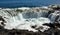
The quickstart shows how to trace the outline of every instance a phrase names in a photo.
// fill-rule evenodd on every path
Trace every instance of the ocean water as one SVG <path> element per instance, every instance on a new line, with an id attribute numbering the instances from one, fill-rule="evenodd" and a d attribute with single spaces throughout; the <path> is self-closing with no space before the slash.
<path id="1" fill-rule="evenodd" d="M 13 9 L 2 9 L 1 11 L 0 9 L 0 14 L 2 17 L 6 22 L 7 23 L 4 22 L 5 25 L 4 28 L 9 30 L 16 29 L 20 29 L 18 30 L 22 29 L 20 30 L 26 30 L 36 32 L 39 30 L 35 30 L 35 28 L 30 27 L 33 26 L 37 25 L 36 29 L 37 28 L 42 27 L 44 28 L 40 30 L 43 32 L 45 30 L 46 30 L 49 28 L 51 28 L 47 26 L 43 26 L 44 23 L 50 23 L 50 19 L 45 17 L 45 16 L 49 13 L 46 13 L 49 11 L 45 11 L 35 12 L 31 11 L 33 12 L 27 11 L 28 12 L 22 11 L 24 12 L 20 12 L 16 13 L 18 12 Z M 42 17 L 43 15 L 44 17 Z M 29 10 L 30 10 L 30 9 L 29 8 Z M 44 14 L 45 14 L 45 15 L 44 16 Z M 15 15 L 15 16 L 14 17 L 14 15 Z M 4 19 L 4 17 L 5 17 L 5 18 Z M 0 22 L 1 23 L 1 20 Z M 2 22 L 3 22 L 3 21 L 2 20 Z M 1 25 L 2 24 L 0 24 L 0 25 Z M 47 29 L 46 29 L 46 28 L 47 28 Z"/>
<path id="2" fill-rule="evenodd" d="M 0 0 L 0 7 L 13 7 L 11 8 L 16 7 L 36 7 L 43 6 L 47 6 L 53 4 L 60 4 L 60 0 Z"/>
<path id="3" fill-rule="evenodd" d="M 27 7 L 29 8 L 25 7 L 27 8 L 21 7 L 23 8 L 18 8 L 18 10 L 22 10 L 22 13 L 21 11 L 17 11 L 16 12 L 17 8 L 10 8 L 0 9 L 0 20 L 0 24 L 2 27 L 3 25 L 1 25 L 1 21 L 2 23 L 3 21 L 5 25 L 4 28 L 10 30 L 14 29 L 25 30 L 36 32 L 39 30 L 43 32 L 46 30 L 47 30 L 51 27 L 47 26 L 46 26 L 42 24 L 49 23 L 47 24 L 51 23 L 54 23 L 56 19 L 58 23 L 59 22 L 60 24 L 60 18 L 59 14 L 60 16 L 60 11 L 54 11 L 54 12 L 49 14 L 48 12 L 50 11 L 44 10 L 40 10 L 39 8 L 39 12 L 34 10 L 31 10 L 32 8 Z M 37 26 L 34 28 L 32 28 L 32 26 Z M 6 21 L 1 20 L 2 19 L 4 19 Z M 28 11 L 25 11 L 26 10 Z M 2 18 L 1 17 L 2 15 Z M 59 16 L 59 17 L 58 18 L 58 16 Z M 41 28 L 42 28 L 42 29 L 41 30 Z"/>
<path id="4" fill-rule="evenodd" d="M 50 27 L 42 25 L 46 23 L 51 23 L 51 22 L 53 23 L 53 22 L 55 22 L 55 17 L 59 16 L 60 15 L 60 13 L 58 14 L 58 12 L 60 12 L 60 11 L 56 11 L 57 13 L 54 12 L 54 13 L 51 13 L 51 15 L 48 15 L 49 13 L 48 13 L 49 11 L 45 11 L 45 10 L 43 11 L 43 10 L 39 10 L 39 12 L 36 11 L 37 12 L 33 11 L 31 12 L 31 10 L 30 10 L 31 8 L 30 7 L 39 7 L 39 6 L 47 6 L 52 4 L 59 4 L 60 3 L 59 0 L 56 1 L 56 0 L 0 0 L 0 7 L 3 7 L 4 8 L 4 7 L 9 7 L 5 9 L 0 9 L 0 16 L 2 16 L 2 18 L 7 22 L 4 22 L 5 25 L 4 27 L 5 29 L 12 30 L 12 29 L 19 29 L 20 30 L 21 29 L 30 31 L 37 32 L 39 29 L 40 31 L 44 32 L 45 30 L 48 30 Z M 18 9 L 23 9 L 24 10 L 24 9 L 29 9 L 27 11 L 23 11 L 23 12 L 20 11 L 18 12 L 18 11 L 16 11 L 17 9 L 16 7 L 22 7 L 22 8 L 18 8 Z M 32 28 L 32 26 L 35 26 L 36 25 L 36 28 Z M 3 22 L 3 21 L 0 21 L 0 25 L 1 25 L 1 22 Z M 60 16 L 58 21 L 60 22 L 59 20 L 60 20 Z M 48 8 L 48 7 L 44 7 L 44 8 Z M 42 27 L 43 29 L 40 29 Z M 13 7 L 14 9 L 12 9 Z M 46 17 L 48 15 L 48 17 Z M 26 8 L 23 8 L 26 7 Z M 11 9 L 8 9 L 11 8 Z M 35 29 L 38 29 L 38 30 Z M 14 7 L 15 7 L 15 8 Z M 16 8 L 16 9 L 15 8 Z M 54 19 L 53 19 L 54 18 Z"/>

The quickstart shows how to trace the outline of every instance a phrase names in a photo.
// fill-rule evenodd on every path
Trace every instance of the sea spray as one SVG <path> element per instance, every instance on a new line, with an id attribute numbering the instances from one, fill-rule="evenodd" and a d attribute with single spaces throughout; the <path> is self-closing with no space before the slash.
<path id="1" fill-rule="evenodd" d="M 5 29 L 8 29 L 11 30 L 11 29 L 23 29 L 23 30 L 29 30 L 29 31 L 32 31 L 35 32 L 39 30 L 36 30 L 36 28 L 43 27 L 43 29 L 39 29 L 40 31 L 43 31 L 46 30 L 49 28 L 48 26 L 43 26 L 44 23 L 50 23 L 50 19 L 45 17 L 46 15 L 48 15 L 48 11 L 43 10 L 43 11 L 42 10 L 38 12 L 34 12 L 33 10 L 32 12 L 29 11 L 30 9 L 29 8 L 27 12 L 23 12 L 21 13 L 21 12 L 19 12 L 17 13 L 17 11 L 16 10 L 12 10 L 10 11 L 10 10 L 0 10 L 1 12 L 0 12 L 2 16 L 7 18 L 4 18 L 6 20 L 5 26 L 4 27 Z M 36 28 L 33 28 L 31 26 L 35 26 L 36 25 L 37 27 Z M 4 12 L 2 13 L 2 12 Z M 26 9 L 25 9 L 26 10 Z M 6 13 L 6 14 L 5 14 Z"/>

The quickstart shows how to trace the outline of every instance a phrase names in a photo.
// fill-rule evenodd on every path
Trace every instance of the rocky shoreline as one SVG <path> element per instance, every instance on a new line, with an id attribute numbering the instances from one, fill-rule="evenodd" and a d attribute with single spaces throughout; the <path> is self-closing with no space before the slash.
<path id="1" fill-rule="evenodd" d="M 28 31 L 28 30 L 19 30 L 19 29 L 12 29 L 12 30 L 9 30 L 4 28 L 5 24 L 4 23 L 6 23 L 6 21 L 3 19 L 6 18 L 7 16 L 4 16 L 5 14 L 3 14 L 2 15 L 0 14 L 0 21 L 2 21 L 0 22 L 0 35 L 60 35 L 60 18 L 59 18 L 60 17 L 60 5 L 51 5 L 47 7 L 36 7 L 36 8 L 14 8 L 14 9 L 12 8 L 11 10 L 10 8 L 1 8 L 0 11 L 5 11 L 5 12 L 8 12 L 9 14 L 8 16 L 11 16 L 12 15 L 12 16 L 16 16 L 17 15 L 17 13 L 21 12 L 22 13 L 22 12 L 28 12 L 29 10 L 30 12 L 36 12 L 39 13 L 41 10 L 42 12 L 47 12 L 48 13 L 48 15 L 44 15 L 45 17 L 48 17 L 48 15 L 50 15 L 49 17 L 49 19 L 51 19 L 52 22 L 51 23 L 46 23 L 42 25 L 46 25 L 46 26 L 51 27 L 47 30 L 44 31 L 44 32 L 42 32 L 40 31 L 40 28 L 42 28 L 42 27 L 37 27 L 38 32 Z M 53 20 L 53 19 L 50 18 L 51 17 L 51 15 L 53 16 L 55 16 L 54 18 L 56 19 Z M 32 26 L 32 28 L 36 29 L 36 26 Z M 28 21 L 28 20 L 25 20 Z M 11 11 L 13 11 L 11 12 Z M 16 12 L 14 13 L 14 12 Z M 2 13 L 2 12 L 1 13 Z M 52 13 L 52 14 L 51 14 Z M 51 15 L 50 14 L 51 14 Z M 56 17 L 56 18 L 55 18 Z M 58 19 L 59 19 L 59 20 Z"/>

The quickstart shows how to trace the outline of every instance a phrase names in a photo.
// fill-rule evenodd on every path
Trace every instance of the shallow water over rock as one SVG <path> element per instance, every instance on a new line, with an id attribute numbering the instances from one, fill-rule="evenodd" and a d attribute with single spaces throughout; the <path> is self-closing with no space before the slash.
<path id="1" fill-rule="evenodd" d="M 57 18 L 56 17 L 60 15 L 59 13 L 55 13 L 54 11 L 53 13 L 49 13 L 50 11 L 47 10 L 41 10 L 41 9 L 38 9 L 39 10 L 39 12 L 36 10 L 36 11 L 31 8 L 27 10 L 27 9 L 23 10 L 23 12 L 20 11 L 16 11 L 17 10 L 17 8 L 14 9 L 12 8 L 12 9 L 2 9 L 0 10 L 0 16 L 2 16 L 2 17 L 6 21 L 6 23 L 4 23 L 5 25 L 4 28 L 7 29 L 11 30 L 11 29 L 20 29 L 20 30 L 23 29 L 23 30 L 28 30 L 29 31 L 37 32 L 39 30 L 43 32 L 46 30 L 50 28 L 49 26 L 45 26 L 43 25 L 44 23 L 54 23 L 56 19 L 56 20 L 59 19 L 59 17 Z M 35 28 L 32 28 L 32 26 L 35 26 L 36 25 L 36 27 Z M 22 10 L 22 9 L 19 9 L 19 10 Z M 57 21 L 60 22 L 59 20 Z M 58 12 L 60 12 L 59 10 Z M 42 29 L 41 29 L 42 26 Z M 31 10 L 32 9 L 32 10 Z M 57 11 L 56 11 L 57 12 Z"/>

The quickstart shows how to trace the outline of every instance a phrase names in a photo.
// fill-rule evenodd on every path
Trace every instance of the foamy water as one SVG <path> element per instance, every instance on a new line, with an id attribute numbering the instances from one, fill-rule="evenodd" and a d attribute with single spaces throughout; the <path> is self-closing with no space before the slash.
<path id="1" fill-rule="evenodd" d="M 7 29 L 11 30 L 12 29 L 19 29 L 31 31 L 36 32 L 39 30 L 36 30 L 36 28 L 43 27 L 43 29 L 38 29 L 43 32 L 44 31 L 48 29 L 49 28 L 51 28 L 47 26 L 43 26 L 44 23 L 50 23 L 52 21 L 48 18 L 44 16 L 48 15 L 48 12 L 43 11 L 37 12 L 21 12 L 23 13 L 20 12 L 16 14 L 18 15 L 14 16 L 13 15 L 17 13 L 14 11 L 14 9 L 12 10 L 7 10 L 9 11 L 4 10 L 0 10 L 0 14 L 5 20 L 6 22 L 4 28 Z M 34 25 L 38 26 L 35 28 L 30 27 L 32 26 L 36 26 Z M 7 18 L 4 18 L 5 16 Z M 54 17 L 54 16 L 53 15 L 53 17 Z M 51 17 L 51 19 L 52 19 L 52 18 Z M 53 18 L 53 20 L 54 20 L 54 19 Z"/>

